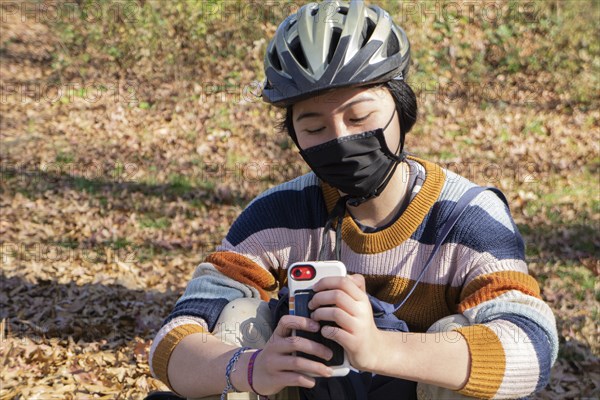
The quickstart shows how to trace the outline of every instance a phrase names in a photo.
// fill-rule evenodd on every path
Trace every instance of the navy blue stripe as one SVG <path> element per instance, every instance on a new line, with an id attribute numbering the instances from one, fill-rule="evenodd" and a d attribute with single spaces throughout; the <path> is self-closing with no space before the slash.
<path id="1" fill-rule="evenodd" d="M 514 232 L 495 219 L 484 209 L 478 206 L 469 206 L 444 243 L 454 243 L 464 245 L 478 252 L 488 252 L 498 259 L 525 259 L 525 252 L 523 240 L 513 223 Z M 411 237 L 423 244 L 434 245 L 436 234 L 449 216 L 456 202 L 446 200 L 436 202 L 422 223 Z"/>
<path id="2" fill-rule="evenodd" d="M 512 322 L 524 331 L 527 337 L 528 342 L 532 344 L 535 350 L 539 367 L 540 374 L 535 391 L 536 392 L 542 389 L 548 384 L 550 375 L 552 360 L 551 348 L 550 342 L 546 333 L 541 327 L 529 318 L 515 314 L 507 314 L 500 317 L 504 320 Z M 514 340 L 522 341 L 523 339 L 518 337 Z"/>
<path id="3" fill-rule="evenodd" d="M 327 211 L 320 187 L 313 185 L 300 190 L 285 190 L 277 191 L 256 200 L 239 216 L 232 226 L 226 238 L 229 242 L 235 246 L 242 242 L 254 233 L 267 229 L 277 228 L 300 229 L 316 229 L 325 225 Z"/>
<path id="4" fill-rule="evenodd" d="M 324 226 L 327 218 L 327 211 L 320 186 L 312 185 L 299 190 L 280 190 L 257 199 L 239 216 L 230 229 L 226 238 L 232 245 L 237 246 L 251 235 L 266 229 L 282 228 L 295 229 L 317 229 Z M 496 220 L 484 209 L 478 206 L 469 206 L 447 239 L 445 243 L 456 243 L 464 245 L 478 252 L 488 252 L 498 259 L 525 259 L 525 252 L 522 238 L 513 222 L 514 232 Z M 437 201 L 411 238 L 423 243 L 433 245 L 435 241 L 435 236 L 442 224 L 448 217 L 455 203 L 453 200 Z M 498 203 L 504 206 L 499 199 Z"/>
<path id="5" fill-rule="evenodd" d="M 182 316 L 190 316 L 199 317 L 205 320 L 207 323 L 209 331 L 213 331 L 216 323 L 222 311 L 230 301 L 230 300 L 223 298 L 219 298 L 217 299 L 190 299 L 177 303 L 174 309 L 163 323 L 163 326 L 175 318 Z"/>

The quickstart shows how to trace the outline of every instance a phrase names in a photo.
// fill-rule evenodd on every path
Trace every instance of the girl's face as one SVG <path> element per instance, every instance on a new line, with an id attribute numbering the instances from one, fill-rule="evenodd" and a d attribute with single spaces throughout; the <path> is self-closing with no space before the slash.
<path id="1" fill-rule="evenodd" d="M 392 96 L 385 87 L 375 87 L 371 88 L 347 88 L 337 89 L 324 94 L 307 99 L 294 104 L 292 109 L 293 123 L 299 145 L 303 150 L 343 136 L 351 135 L 384 127 L 394 114 L 392 121 L 384 132 L 388 147 L 393 151 L 398 147 L 400 136 L 398 113 L 394 113 L 395 104 Z"/>

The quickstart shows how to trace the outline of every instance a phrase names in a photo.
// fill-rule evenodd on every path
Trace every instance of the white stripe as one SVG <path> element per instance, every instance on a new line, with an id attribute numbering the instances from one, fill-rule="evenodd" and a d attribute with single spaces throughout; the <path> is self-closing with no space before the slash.
<path id="1" fill-rule="evenodd" d="M 538 360 L 536 352 L 526 333 L 516 325 L 510 321 L 500 320 L 486 324 L 498 337 L 501 343 L 505 353 L 505 368 L 503 380 L 495 395 L 500 398 L 509 398 L 520 397 L 533 393 L 536 387 L 539 379 L 540 372 Z"/>
<path id="2" fill-rule="evenodd" d="M 526 294 L 517 290 L 512 290 L 502 294 L 495 298 L 481 303 L 476 306 L 466 310 L 463 314 L 470 320 L 472 324 L 479 323 L 487 319 L 490 311 L 499 312 L 498 308 L 503 304 L 509 303 L 519 307 L 518 315 L 522 315 L 534 321 L 541 322 L 543 319 L 549 327 L 556 326 L 555 317 L 551 309 L 543 300 Z"/>
<path id="3" fill-rule="evenodd" d="M 191 299 L 216 299 L 225 298 L 231 300 L 241 297 L 254 298 L 260 298 L 260 294 L 256 288 L 239 282 L 221 273 L 210 263 L 206 262 L 199 265 L 194 272 L 193 277 L 188 284 L 184 293 L 178 300 L 176 304 Z"/>
<path id="4" fill-rule="evenodd" d="M 266 269 L 286 268 L 294 261 L 317 260 L 317 253 L 321 243 L 322 228 L 312 229 L 271 228 L 254 233 L 242 242 L 235 246 L 225 240 L 218 250 L 238 252 Z M 481 253 L 462 244 L 448 243 L 442 246 L 422 280 L 423 283 L 451 285 L 455 287 L 464 285 L 481 275 L 502 271 L 515 271 L 528 274 L 526 262 L 519 259 L 507 259 L 499 260 L 488 252 Z M 349 272 L 373 275 L 388 275 L 416 280 L 435 245 L 425 245 L 416 240 L 409 238 L 397 247 L 377 254 L 356 254 L 346 243 L 342 241 L 342 257 Z M 329 231 L 328 250 L 332 251 L 335 232 Z"/>
<path id="5" fill-rule="evenodd" d="M 481 253 L 461 244 L 447 243 L 440 250 L 432 260 L 432 264 L 427 271 L 421 281 L 424 283 L 450 285 L 454 287 L 464 286 L 469 281 L 481 275 L 502 271 L 514 271 L 527 273 L 527 264 L 521 259 L 509 259 L 499 260 L 489 253 Z M 365 274 L 388 275 L 416 280 L 435 245 L 425 245 L 413 239 L 407 239 L 402 245 L 390 250 L 376 254 L 352 254 L 351 259 L 346 266 L 350 272 Z M 343 242 L 342 247 L 342 256 L 353 251 Z M 482 259 L 486 263 L 479 263 Z"/>
<path id="6" fill-rule="evenodd" d="M 558 352 L 558 341 L 555 316 L 549 306 L 542 299 L 527 295 L 517 290 L 511 290 L 493 299 L 484 302 L 463 312 L 463 315 L 468 318 L 471 324 L 483 323 L 491 318 L 496 318 L 503 314 L 508 314 L 519 315 L 525 317 L 539 325 L 547 334 L 550 342 L 552 355 L 552 364 L 556 360 Z"/>
<path id="7" fill-rule="evenodd" d="M 296 261 L 317 260 L 323 228 L 315 229 L 305 229 L 274 228 L 262 230 L 251 235 L 235 247 L 225 239 L 218 250 L 223 251 L 234 251 L 244 256 L 257 264 L 267 270 L 276 270 L 280 268 L 286 268 L 291 263 L 290 260 Z"/>
<path id="8" fill-rule="evenodd" d="M 494 219 L 510 231 L 514 233 L 514 229 L 512 219 L 506 206 L 502 200 L 494 193 L 490 191 L 485 191 L 472 200 L 469 206 L 477 206 L 483 209 Z M 465 191 L 470 188 L 476 186 L 473 182 L 447 169 L 442 169 L 446 175 L 446 181 L 445 181 L 438 201 L 442 201 L 447 200 L 456 202 Z"/>

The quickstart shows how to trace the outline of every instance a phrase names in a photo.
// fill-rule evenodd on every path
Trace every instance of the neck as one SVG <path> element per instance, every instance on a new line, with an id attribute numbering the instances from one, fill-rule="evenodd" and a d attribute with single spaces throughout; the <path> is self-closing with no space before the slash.
<path id="1" fill-rule="evenodd" d="M 407 162 L 403 162 L 397 167 L 393 176 L 383 192 L 378 197 L 371 199 L 360 205 L 355 207 L 348 205 L 348 211 L 363 225 L 374 227 L 378 227 L 386 225 L 396 216 L 402 205 L 405 198 L 408 194 L 409 167 Z"/>

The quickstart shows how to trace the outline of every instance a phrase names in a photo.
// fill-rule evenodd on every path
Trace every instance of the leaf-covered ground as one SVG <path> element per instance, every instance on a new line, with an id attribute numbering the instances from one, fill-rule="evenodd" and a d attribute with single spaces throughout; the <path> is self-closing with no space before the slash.
<path id="1" fill-rule="evenodd" d="M 1 288 L 0 293 L 0 399 L 142 398 L 148 391 L 165 387 L 150 376 L 146 357 L 152 339 L 197 265 L 219 242 L 243 207 L 262 190 L 307 171 L 288 138 L 276 129 L 282 113 L 257 99 L 264 50 L 279 21 L 296 7 L 288 2 L 247 3 L 242 1 L 178 2 L 154 1 L 1 2 L 0 70 L 1 90 L 0 151 L 1 162 L 0 201 Z M 442 164 L 480 184 L 496 185 L 508 195 L 515 219 L 525 239 L 531 272 L 540 282 L 543 296 L 556 313 L 561 348 L 549 384 L 536 399 L 600 398 L 600 186 L 600 84 L 599 3 L 595 1 L 511 2 L 383 2 L 411 38 L 413 61 L 410 81 L 419 96 L 420 120 L 407 139 L 408 151 Z"/>

